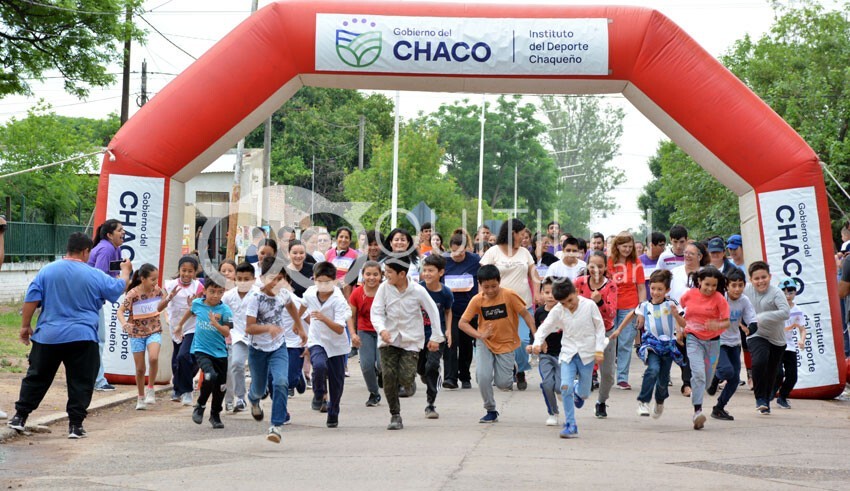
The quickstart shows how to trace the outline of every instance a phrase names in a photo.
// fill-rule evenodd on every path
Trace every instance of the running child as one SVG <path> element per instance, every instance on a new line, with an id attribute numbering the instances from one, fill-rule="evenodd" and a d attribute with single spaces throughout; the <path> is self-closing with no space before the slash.
<path id="1" fill-rule="evenodd" d="M 778 286 L 784 293 L 790 309 L 789 318 L 785 323 L 786 348 L 782 358 L 782 362 L 778 370 L 774 391 L 778 394 L 776 404 L 785 409 L 791 409 L 788 398 L 797 381 L 797 370 L 798 350 L 805 349 L 806 330 L 805 325 L 805 317 L 801 309 L 795 303 L 797 292 L 797 282 L 791 278 L 782 279 Z"/>
<path id="2" fill-rule="evenodd" d="M 117 318 L 123 330 L 129 335 L 135 366 L 135 375 L 138 394 L 136 409 L 143 410 L 156 402 L 154 386 L 158 370 L 158 359 L 161 346 L 161 328 L 160 313 L 165 307 L 163 300 L 163 290 L 157 285 L 159 272 L 155 266 L 145 263 L 136 271 L 127 287 L 124 301 L 117 311 Z M 146 350 L 149 364 L 147 389 L 145 387 L 145 379 L 146 367 L 145 356 Z M 129 318 L 125 320 L 125 314 L 129 310 Z"/>
<path id="3" fill-rule="evenodd" d="M 687 324 L 679 311 L 679 306 L 675 301 L 668 298 L 672 276 L 669 270 L 655 270 L 650 276 L 650 300 L 642 302 L 631 315 L 637 316 L 638 329 L 644 329 L 638 354 L 645 362 L 647 367 L 644 373 L 641 389 L 638 398 L 638 416 L 650 416 L 650 403 L 654 392 L 655 404 L 652 410 L 652 418 L 657 419 L 662 415 L 665 401 L 669 396 L 668 386 L 670 378 L 670 372 L 673 362 L 682 363 L 683 357 L 677 346 L 677 341 L 682 341 L 682 329 Z M 614 340 L 628 321 L 628 317 L 609 339 Z"/>
<path id="4" fill-rule="evenodd" d="M 374 407 L 380 404 L 381 399 L 378 375 L 380 368 L 380 362 L 377 345 L 378 337 L 371 320 L 371 310 L 373 302 L 382 278 L 381 265 L 374 261 L 368 261 L 361 268 L 363 283 L 355 288 L 348 299 L 355 318 L 356 333 L 352 338 L 352 343 L 360 345 L 359 353 L 361 370 L 370 396 L 366 402 L 366 407 Z"/>
<path id="5" fill-rule="evenodd" d="M 478 422 L 483 423 L 494 423 L 499 420 L 492 384 L 504 391 L 512 390 L 515 359 L 514 351 L 521 346 L 518 329 L 521 316 L 534 334 L 536 330 L 533 317 L 526 309 L 526 301 L 512 290 L 500 286 L 501 274 L 495 265 L 482 265 L 477 274 L 480 292 L 471 299 L 457 326 L 470 337 L 482 341 L 476 344 L 478 352 L 476 373 L 477 381 L 486 413 Z M 477 330 L 469 323 L 477 316 L 479 320 Z"/>
<path id="6" fill-rule="evenodd" d="M 538 367 L 541 378 L 540 385 L 549 416 L 546 421 L 546 426 L 558 426 L 559 422 L 558 417 L 559 413 L 557 399 L 561 392 L 559 358 L 561 346 L 562 332 L 559 330 L 547 336 L 539 354 Z M 535 327 L 539 330 L 549 313 L 557 303 L 552 294 L 555 279 L 551 277 L 545 277 L 541 283 L 540 297 L 544 303 L 534 312 Z M 528 345 L 527 350 L 531 354 L 534 348 Z"/>
<path id="7" fill-rule="evenodd" d="M 234 410 L 234 394 L 233 377 L 231 376 L 232 358 L 232 335 L 228 334 L 226 341 L 228 355 L 227 384 L 225 395 L 225 412 L 231 412 Z M 223 278 L 225 290 L 225 295 L 236 287 L 236 269 L 237 265 L 235 261 L 231 259 L 224 259 L 219 265 L 218 272 Z M 225 301 L 223 296 L 222 301 L 230 307 Z"/>
<path id="8" fill-rule="evenodd" d="M 223 295 L 222 300 L 231 310 L 233 314 L 233 326 L 230 332 L 231 342 L 228 360 L 228 389 L 225 395 L 226 407 L 230 406 L 227 401 L 233 401 L 232 412 L 239 412 L 247 410 L 246 398 L 246 372 L 245 367 L 248 360 L 249 346 L 248 336 L 246 332 L 247 313 L 248 301 L 254 292 L 258 292 L 259 288 L 255 286 L 256 279 L 254 266 L 246 261 L 236 266 L 235 275 L 235 288 L 229 290 Z"/>
<path id="9" fill-rule="evenodd" d="M 163 300 L 167 306 L 166 313 L 170 328 L 173 343 L 172 362 L 172 376 L 173 382 L 172 401 L 179 401 L 185 406 L 191 406 L 193 397 L 193 379 L 198 370 L 198 366 L 191 352 L 191 347 L 195 329 L 195 318 L 191 317 L 185 322 L 181 331 L 182 336 L 177 335 L 178 324 L 190 308 L 193 301 L 204 294 L 204 285 L 196 278 L 199 268 L 198 260 L 194 256 L 188 255 L 180 258 L 178 262 L 178 277 L 164 284 L 164 289 L 170 293 Z"/>
<path id="10" fill-rule="evenodd" d="M 446 339 L 446 343 L 441 343 L 437 352 L 426 349 L 432 333 L 432 322 L 423 310 L 423 315 L 425 334 L 425 345 L 419 353 L 418 366 L 417 370 L 426 386 L 427 404 L 425 411 L 426 419 L 438 419 L 439 415 L 434 405 L 440 384 L 440 362 L 447 345 L 451 345 L 452 306 L 455 301 L 451 290 L 440 282 L 445 272 L 446 259 L 438 254 L 432 254 L 424 258 L 420 285 L 424 287 L 444 317 L 440 319 L 442 332 Z"/>
<path id="11" fill-rule="evenodd" d="M 751 355 L 753 387 L 757 411 L 763 415 L 770 415 L 770 402 L 773 398 L 775 381 L 787 344 L 785 332 L 785 324 L 790 315 L 790 309 L 784 292 L 771 284 L 771 276 L 768 264 L 762 261 L 757 261 L 750 264 L 748 270 L 751 283 L 745 288 L 744 293 L 750 300 L 756 312 L 758 326 L 758 330 L 747 337 L 747 344 Z"/>
<path id="12" fill-rule="evenodd" d="M 582 408 L 585 401 L 590 395 L 592 370 L 594 362 L 601 363 L 607 340 L 605 336 L 605 326 L 598 308 L 593 301 L 578 295 L 572 282 L 567 279 L 554 284 L 552 294 L 557 302 L 535 334 L 532 349 L 533 354 L 541 353 L 542 347 L 548 336 L 558 330 L 562 330 L 561 350 L 559 356 L 560 367 L 561 393 L 564 412 L 564 426 L 559 435 L 562 438 L 574 438 L 579 436 L 575 418 L 575 408 Z"/>
<path id="13" fill-rule="evenodd" d="M 392 418 L 387 430 L 403 430 L 403 423 L 400 412 L 399 386 L 409 388 L 413 386 L 416 373 L 418 354 L 425 341 L 424 320 L 420 309 L 425 310 L 432 323 L 432 333 L 427 345 L 429 351 L 437 351 L 444 340 L 441 313 L 424 287 L 407 279 L 411 264 L 400 258 L 390 258 L 384 262 L 384 270 L 387 280 L 378 287 L 371 309 L 371 321 L 380 338 L 378 345 L 380 352 L 385 393 Z"/>
<path id="14" fill-rule="evenodd" d="M 606 336 L 610 336 L 616 328 L 614 322 L 617 312 L 617 284 L 607 277 L 607 258 L 601 250 L 593 250 L 588 254 L 587 265 L 588 275 L 578 277 L 574 283 L 578 294 L 595 302 L 602 316 L 606 331 Z M 598 374 L 598 397 L 595 407 L 595 417 L 602 419 L 607 418 L 607 401 L 614 385 L 616 372 L 617 348 L 617 342 L 610 342 L 605 349 L 602 364 L 597 366 Z"/>
<path id="15" fill-rule="evenodd" d="M 301 324 L 299 314 L 288 290 L 279 287 L 279 283 L 287 281 L 286 269 L 276 263 L 274 256 L 264 257 L 261 267 L 263 287 L 250 295 L 246 309 L 246 329 L 249 345 L 248 361 L 252 379 L 248 396 L 251 407 L 252 417 L 257 421 L 262 421 L 265 415 L 260 402 L 267 388 L 270 374 L 273 382 L 272 395 L 271 424 L 267 434 L 267 440 L 280 444 L 282 427 L 287 419 L 288 376 L 289 364 L 284 329 L 284 311 L 288 312 L 294 321 L 293 330 L 305 341 L 307 336 Z"/>
<path id="16" fill-rule="evenodd" d="M 307 344 L 313 369 L 312 389 L 314 394 L 312 408 L 327 413 L 327 428 L 337 428 L 341 398 L 344 388 L 346 356 L 350 351 L 351 347 L 346 330 L 350 325 L 347 321 L 351 315 L 351 311 L 341 290 L 335 286 L 337 272 L 335 266 L 328 262 L 319 262 L 314 268 L 313 273 L 315 285 L 306 290 L 303 300 L 310 318 L 310 326 Z M 324 400 L 327 393 L 329 401 Z M 357 333 L 351 333 L 353 338 Z"/>
<path id="17" fill-rule="evenodd" d="M 707 393 L 713 396 L 716 392 L 721 381 L 725 381 L 725 385 L 712 409 L 711 417 L 720 420 L 733 421 L 734 417 L 727 412 L 725 408 L 736 391 L 739 385 L 741 365 L 741 351 L 742 347 L 741 326 L 746 329 L 746 333 L 753 334 L 757 330 L 756 317 L 755 311 L 749 299 L 743 294 L 746 283 L 746 276 L 742 270 L 735 268 L 726 273 L 727 291 L 727 301 L 730 312 L 730 326 L 720 335 L 720 351 L 715 376 L 711 386 L 707 389 Z"/>
<path id="18" fill-rule="evenodd" d="M 225 339 L 229 334 L 232 324 L 232 313 L 229 307 L 220 301 L 226 289 L 211 276 L 205 279 L 204 298 L 198 298 L 193 301 L 190 310 L 185 313 L 178 326 L 178 333 L 189 318 L 196 317 L 195 334 L 192 341 L 191 351 L 204 375 L 198 399 L 193 412 L 192 419 L 197 425 L 202 423 L 207 401 L 212 395 L 212 402 L 209 421 L 214 429 L 225 428 L 220 418 L 226 388 L 227 370 L 227 351 Z"/>
<path id="19" fill-rule="evenodd" d="M 587 266 L 586 262 L 582 260 L 584 254 L 579 252 L 579 243 L 577 238 L 570 236 L 563 241 L 563 258 L 559 261 L 551 264 L 546 273 L 547 277 L 567 278 L 574 282 L 577 277 L 583 273 Z"/>
<path id="20" fill-rule="evenodd" d="M 712 266 L 707 266 L 691 276 L 691 281 L 694 286 L 683 294 L 680 300 L 682 307 L 686 309 L 686 343 L 688 362 L 691 366 L 691 397 L 694 408 L 692 419 L 694 430 L 703 429 L 706 418 L 702 411 L 702 404 L 708 380 L 712 380 L 720 349 L 720 334 L 730 327 L 730 310 L 725 298 L 725 278 L 720 271 Z"/>

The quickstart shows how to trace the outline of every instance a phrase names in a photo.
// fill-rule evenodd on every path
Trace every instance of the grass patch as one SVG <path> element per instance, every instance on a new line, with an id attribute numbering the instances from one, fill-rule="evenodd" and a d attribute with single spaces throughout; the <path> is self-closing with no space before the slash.
<path id="1" fill-rule="evenodd" d="M 20 308 L 20 304 L 15 305 L 3 305 L 0 311 L 0 372 L 4 372 L 21 373 L 26 363 L 26 357 L 31 347 L 23 345 L 19 340 L 19 335 L 21 323 L 21 318 L 18 312 Z M 35 318 L 32 323 L 35 325 Z"/>

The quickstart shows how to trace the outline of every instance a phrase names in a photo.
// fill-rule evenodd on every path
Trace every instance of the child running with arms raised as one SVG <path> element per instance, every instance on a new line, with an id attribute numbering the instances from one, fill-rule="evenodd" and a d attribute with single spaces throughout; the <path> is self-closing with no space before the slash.
<path id="1" fill-rule="evenodd" d="M 249 348 L 248 361 L 252 378 L 249 394 L 252 415 L 255 420 L 262 421 L 265 415 L 259 403 L 267 388 L 270 373 L 273 379 L 271 420 L 271 424 L 266 439 L 276 444 L 281 442 L 281 430 L 288 415 L 287 408 L 289 363 L 284 328 L 284 311 L 288 312 L 293 321 L 293 331 L 300 336 L 302 340 L 306 340 L 306 335 L 301 323 L 297 307 L 290 297 L 289 291 L 278 286 L 287 280 L 287 274 L 282 265 L 276 264 L 273 256 L 263 258 L 261 265 L 263 288 L 252 293 L 248 301 L 246 316 L 246 332 L 249 336 Z"/>
<path id="2" fill-rule="evenodd" d="M 197 424 L 201 424 L 208 399 L 212 394 L 212 403 L 209 421 L 214 429 L 225 428 L 220 418 L 226 388 L 227 370 L 227 350 L 225 338 L 229 335 L 232 324 L 232 313 L 229 307 L 220 301 L 225 291 L 224 286 L 211 277 L 206 277 L 205 282 L 204 298 L 195 299 L 178 326 L 178 333 L 190 317 L 196 317 L 195 334 L 192 341 L 191 352 L 204 375 L 198 399 L 193 411 L 192 420 Z"/>
<path id="3" fill-rule="evenodd" d="M 385 394 L 389 407 L 391 418 L 388 430 L 403 430 L 403 423 L 400 413 L 399 386 L 408 387 L 413 386 L 417 368 L 418 354 L 425 341 L 424 321 L 421 311 L 424 310 L 432 321 L 432 335 L 426 347 L 431 351 L 437 351 L 445 338 L 442 333 L 442 322 L 441 313 L 424 287 L 408 280 L 409 263 L 399 258 L 389 258 L 384 264 L 387 281 L 381 284 L 376 292 L 371 311 L 371 321 L 380 338 L 378 345 L 380 352 Z"/>
<path id="4" fill-rule="evenodd" d="M 669 270 L 656 270 L 650 276 L 649 284 L 650 300 L 642 302 L 633 313 L 630 313 L 618 329 L 610 336 L 611 341 L 616 338 L 632 316 L 637 316 L 638 330 L 644 330 L 638 355 L 645 361 L 647 367 L 644 373 L 641 389 L 638 398 L 638 416 L 650 416 L 649 406 L 654 392 L 655 402 L 651 416 L 656 419 L 662 415 L 665 401 L 669 396 L 668 386 L 670 378 L 670 372 L 673 362 L 682 363 L 683 358 L 675 342 L 682 339 L 682 329 L 687 324 L 679 311 L 679 306 L 675 301 L 668 298 L 672 276 Z"/>
<path id="5" fill-rule="evenodd" d="M 156 402 L 154 386 L 158 370 L 158 360 L 161 344 L 161 330 L 160 313 L 167 303 L 163 301 L 163 291 L 158 285 L 158 269 L 151 264 L 145 263 L 135 272 L 126 290 L 127 292 L 124 301 L 117 311 L 117 318 L 123 330 L 129 334 L 135 367 L 135 375 L 138 394 L 136 409 L 143 410 Z M 145 354 L 147 350 L 149 369 L 147 388 L 145 388 L 145 377 L 146 369 Z M 129 319 L 125 320 L 126 311 L 130 312 Z"/>
<path id="6" fill-rule="evenodd" d="M 564 425 L 560 434 L 560 438 L 574 438 L 579 436 L 575 418 L 575 408 L 582 408 L 585 401 L 590 395 L 592 373 L 594 362 L 601 363 L 607 340 L 605 336 L 605 326 L 596 303 L 577 294 L 575 287 L 571 281 L 565 279 L 552 286 L 552 294 L 557 302 L 535 334 L 532 349 L 533 354 L 541 353 L 542 347 L 548 336 L 558 330 L 562 330 L 561 349 L 559 356 L 562 403 L 564 410 Z"/>

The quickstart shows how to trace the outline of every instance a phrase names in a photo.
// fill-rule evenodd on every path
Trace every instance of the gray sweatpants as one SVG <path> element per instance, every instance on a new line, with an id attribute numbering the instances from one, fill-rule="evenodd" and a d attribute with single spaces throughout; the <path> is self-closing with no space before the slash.
<path id="1" fill-rule="evenodd" d="M 604 359 L 602 363 L 598 368 L 599 387 L 598 400 L 599 403 L 604 403 L 609 399 L 610 391 L 614 384 L 615 379 L 617 355 L 617 341 L 609 343 L 603 352 Z M 615 329 L 606 330 L 606 337 L 611 335 Z"/>
<path id="2" fill-rule="evenodd" d="M 542 380 L 540 386 L 542 391 L 549 415 L 555 415 L 559 414 L 557 399 L 561 392 L 560 370 L 561 371 L 558 357 L 542 353 L 539 356 L 538 368 Z"/>
<path id="3" fill-rule="evenodd" d="M 248 345 L 243 342 L 237 342 L 232 344 L 228 358 L 228 367 L 229 375 L 227 379 L 227 390 L 225 394 L 226 402 L 232 402 L 234 397 L 237 399 L 245 399 L 246 393 L 246 386 L 245 367 L 247 362 L 249 349 Z"/>
<path id="4" fill-rule="evenodd" d="M 477 362 L 476 375 L 477 381 L 484 404 L 484 408 L 488 411 L 496 411 L 496 406 L 493 388 L 493 382 L 500 389 L 504 391 L 511 391 L 513 384 L 513 371 L 515 360 L 515 355 L 513 351 L 501 354 L 493 354 L 484 342 L 479 342 L 477 348 Z"/>

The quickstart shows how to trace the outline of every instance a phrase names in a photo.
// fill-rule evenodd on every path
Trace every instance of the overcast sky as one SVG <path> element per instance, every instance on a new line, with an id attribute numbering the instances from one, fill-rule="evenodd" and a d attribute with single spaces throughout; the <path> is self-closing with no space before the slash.
<path id="1" fill-rule="evenodd" d="M 188 55 L 200 56 L 250 14 L 251 0 L 157 0 L 145 2 L 144 18 L 165 36 L 158 34 L 139 18 L 136 23 L 150 31 L 145 46 L 134 45 L 132 49 L 132 70 L 140 73 L 142 60 L 147 60 L 149 96 L 153 96 L 195 60 Z M 642 1 L 626 0 L 605 1 L 583 0 L 575 3 L 601 5 L 610 4 L 643 6 L 657 9 L 678 24 L 712 55 L 720 56 L 737 40 L 748 34 L 757 37 L 766 32 L 774 18 L 768 0 L 646 0 Z M 640 224 L 640 213 L 635 202 L 642 187 L 650 177 L 646 163 L 664 135 L 619 95 L 606 96 L 606 101 L 627 109 L 619 155 L 613 164 L 625 170 L 628 179 L 615 193 L 619 208 L 614 216 L 595 220 L 591 227 L 608 235 L 630 227 L 637 229 Z M 63 115 L 101 118 L 112 112 L 120 112 L 120 77 L 115 85 L 106 89 L 93 90 L 87 100 L 81 101 L 64 92 L 61 79 L 57 77 L 33 85 L 34 97 L 6 97 L 0 101 L 0 123 L 12 117 L 21 118 L 41 99 L 51 104 L 56 112 Z M 477 103 L 481 101 L 481 94 L 455 94 L 402 92 L 400 108 L 403 115 L 411 117 L 420 109 L 435 110 L 439 105 L 467 97 Z M 140 75 L 136 72 L 130 85 L 134 100 L 140 89 Z M 516 0 L 491 0 L 487 2 L 471 0 L 463 3 L 516 3 Z M 565 4 L 565 0 L 535 0 L 537 4 Z M 130 115 L 138 109 L 131 101 Z M 273 2 L 260 0 L 260 8 Z M 114 66 L 112 72 L 120 74 L 120 67 Z M 488 100 L 493 101 L 498 95 L 489 95 Z"/>

